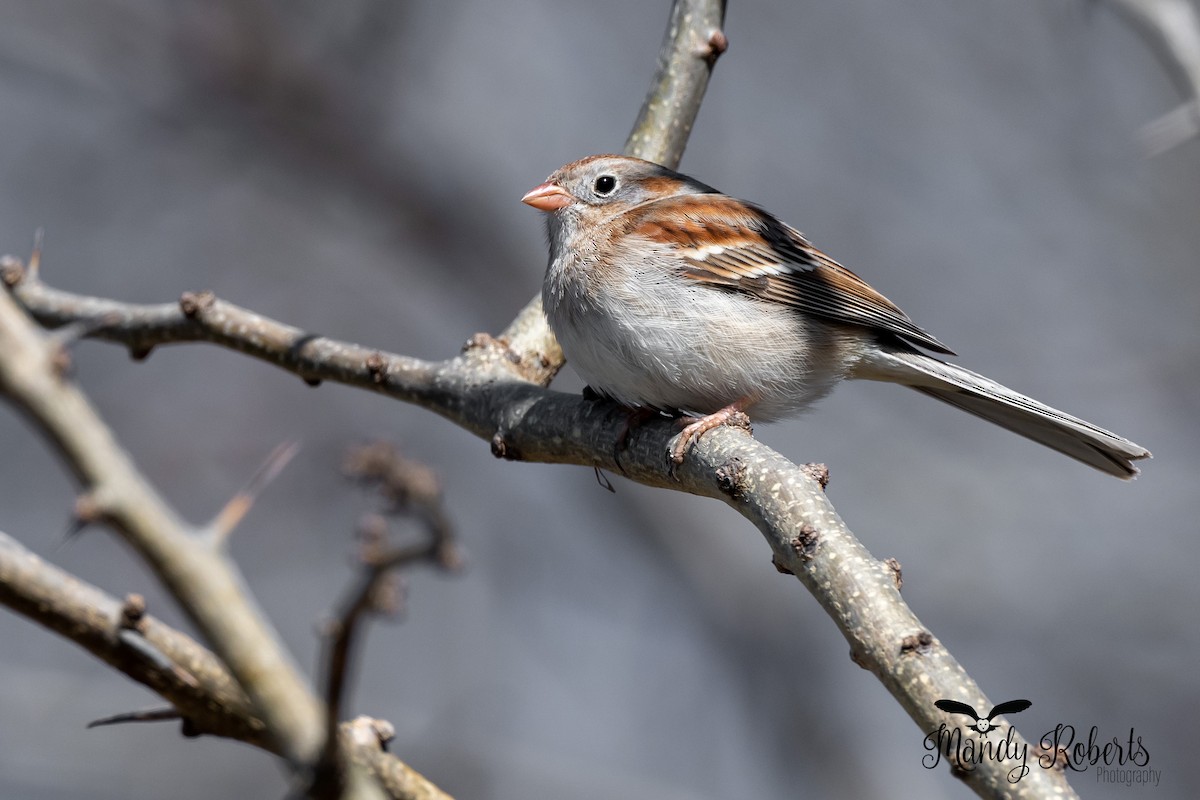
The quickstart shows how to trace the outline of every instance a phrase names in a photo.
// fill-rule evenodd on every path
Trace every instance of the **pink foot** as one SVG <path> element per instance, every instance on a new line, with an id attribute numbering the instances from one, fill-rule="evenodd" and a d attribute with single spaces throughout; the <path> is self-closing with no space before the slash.
<path id="1" fill-rule="evenodd" d="M 697 419 L 686 426 L 680 434 L 671 454 L 672 460 L 677 465 L 683 463 L 687 448 L 702 435 L 715 428 L 728 424 L 750 429 L 750 422 L 748 416 L 744 413 L 743 408 L 748 402 L 744 400 L 739 400 L 707 416 Z"/>

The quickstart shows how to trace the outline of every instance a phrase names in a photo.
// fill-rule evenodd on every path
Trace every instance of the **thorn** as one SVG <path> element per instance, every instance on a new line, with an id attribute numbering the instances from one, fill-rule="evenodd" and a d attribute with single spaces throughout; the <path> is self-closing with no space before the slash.
<path id="1" fill-rule="evenodd" d="M 104 510 L 100 502 L 93 492 L 85 492 L 76 498 L 72 511 L 74 519 L 85 525 L 102 521 L 104 517 Z"/>
<path id="2" fill-rule="evenodd" d="M 300 446 L 297 440 L 283 443 L 276 447 L 241 490 L 235 494 L 206 527 L 215 545 L 222 544 L 250 510 L 260 494 L 282 471 L 297 453 Z"/>
<path id="3" fill-rule="evenodd" d="M 602 471 L 599 466 L 594 466 L 595 476 L 598 483 L 609 492 L 615 494 L 616 492 L 614 485 L 607 478 Z"/>
<path id="4" fill-rule="evenodd" d="M 62 540 L 59 544 L 56 552 L 69 543 L 91 524 L 101 521 L 103 517 L 103 509 L 91 491 L 78 496 L 74 502 L 70 522 Z"/>
<path id="5" fill-rule="evenodd" d="M 28 277 L 35 281 L 39 279 L 40 267 L 40 261 L 44 239 L 44 228 L 38 227 L 34 234 L 34 243 L 33 248 L 28 265 Z"/>
<path id="6" fill-rule="evenodd" d="M 141 722 L 148 722 L 169 721 L 183 719 L 179 711 L 174 708 L 163 708 L 123 713 L 91 721 L 86 725 L 87 729 L 118 724 Z"/>
<path id="7" fill-rule="evenodd" d="M 66 348 L 104 328 L 119 324 L 121 320 L 121 314 L 114 311 L 91 318 L 78 320 L 58 328 L 51 332 L 48 337 L 52 343 L 62 348 Z"/>
<path id="8" fill-rule="evenodd" d="M 69 544 L 86 528 L 88 524 L 76 518 L 72 518 L 64 535 L 61 541 L 55 546 L 54 553 L 58 554 Z"/>
<path id="9" fill-rule="evenodd" d="M 1138 142 L 1146 157 L 1156 157 L 1169 151 L 1200 134 L 1200 100 L 1193 99 L 1144 126 L 1137 134 Z"/>

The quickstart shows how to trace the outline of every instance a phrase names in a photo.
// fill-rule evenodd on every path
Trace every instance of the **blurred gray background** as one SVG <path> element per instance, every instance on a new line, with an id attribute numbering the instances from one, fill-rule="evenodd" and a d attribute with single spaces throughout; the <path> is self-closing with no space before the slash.
<path id="1" fill-rule="evenodd" d="M 1157 790 L 1100 785 L 1089 771 L 1073 778 L 1085 797 L 1192 797 L 1200 652 L 1196 481 L 1200 474 L 1200 142 L 1148 161 L 1135 146 L 1137 130 L 1181 100 L 1155 53 L 1104 5 L 1075 0 L 733 2 L 726 18 L 731 47 L 715 73 L 682 169 L 791 221 L 960 353 L 963 364 L 1136 440 L 1155 452 L 1138 482 L 1123 484 L 922 396 L 890 385 L 847 384 L 804 419 L 758 428 L 758 436 L 795 460 L 828 463 L 833 503 L 874 554 L 903 562 L 906 600 L 996 700 L 1032 699 L 1016 723 L 1034 739 L 1061 721 L 1122 738 L 1135 727 L 1163 779 Z M 351 707 L 396 723 L 394 751 L 459 798 L 603 798 L 968 797 L 946 771 L 922 768 L 922 735 L 872 676 L 851 664 L 844 639 L 796 581 L 776 573 L 757 531 L 720 503 L 615 481 L 615 496 L 599 488 L 590 469 L 496 462 L 485 443 L 426 412 L 341 386 L 307 387 L 293 376 L 209 345 L 161 349 L 142 365 L 111 345 L 79 344 L 76 376 L 141 466 L 191 520 L 207 519 L 281 441 L 298 437 L 304 448 L 235 535 L 232 552 L 289 646 L 310 670 L 318 658 L 317 624 L 348 586 L 353 523 L 373 503 L 336 473 L 346 445 L 384 436 L 440 472 L 470 563 L 461 577 L 416 573 L 406 620 L 371 627 Z M 314 332 L 429 358 L 449 357 L 474 331 L 498 331 L 538 288 L 546 259 L 541 219 L 518 198 L 562 162 L 620 148 L 649 85 L 668 2 L 511 2 L 0 0 L 0 251 L 27 256 L 36 227 L 45 227 L 44 275 L 58 288 L 153 303 L 199 288 Z M 285 783 L 271 758 L 236 742 L 180 739 L 174 724 L 83 730 L 94 717 L 162 704 L 147 691 L 22 618 L 0 612 L 0 795 L 8 799 L 280 797 Z M 45 445 L 8 407 L 0 408 L 0 527 L 54 562 L 115 594 L 145 592 L 153 614 L 180 619 L 147 572 L 109 533 L 94 530 L 61 549 L 74 487 Z M 568 369 L 555 385 L 579 387 Z"/>

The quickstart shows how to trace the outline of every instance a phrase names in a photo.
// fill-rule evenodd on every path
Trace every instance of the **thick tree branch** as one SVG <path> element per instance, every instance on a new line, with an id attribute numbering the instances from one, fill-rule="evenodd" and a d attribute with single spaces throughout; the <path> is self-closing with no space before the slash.
<path id="1" fill-rule="evenodd" d="M 74 310 L 87 309 L 92 336 L 135 346 L 140 342 L 212 341 L 289 369 L 310 380 L 333 380 L 373 390 L 435 411 L 490 442 L 493 454 L 507 459 L 600 466 L 645 484 L 721 499 L 756 524 L 772 548 L 777 566 L 797 576 L 825 608 L 849 642 L 854 661 L 875 674 L 925 732 L 948 719 L 932 705 L 946 696 L 986 708 L 991 704 L 952 656 L 924 627 L 900 597 L 891 567 L 873 558 L 842 523 L 817 481 L 801 468 L 739 430 L 724 427 L 702 437 L 673 476 L 665 458 L 677 429 L 667 420 L 651 421 L 635 430 L 617 465 L 610 445 L 620 433 L 626 414 L 614 405 L 547 390 L 524 376 L 543 362 L 542 352 L 519 351 L 490 336 L 475 336 L 462 354 L 443 362 L 427 362 L 318 337 L 212 298 L 193 312 L 82 297 L 47 288 L 40 280 L 22 277 L 12 292 L 38 319 L 53 326 L 75 321 Z M 1008 783 L 1006 765 L 988 761 L 960 774 L 983 797 L 1071 796 L 1063 775 L 1036 768 L 1016 785 Z M 10 262 L 9 283 L 18 272 Z"/>
<path id="2" fill-rule="evenodd" d="M 162 657 L 152 659 L 120 637 L 123 604 L 103 591 L 42 560 L 6 534 L 0 533 L 0 603 L 60 634 L 168 700 L 186 722 L 189 732 L 214 734 L 236 739 L 261 747 L 272 748 L 263 723 L 254 710 L 252 703 L 217 657 L 190 638 L 147 614 L 135 623 L 134 633 Z"/>
<path id="3" fill-rule="evenodd" d="M 194 529 L 183 522 L 138 471 L 79 390 L 62 377 L 63 348 L 33 327 L 9 295 L 0 297 L 0 390 L 52 441 L 86 492 L 80 506 L 92 520 L 108 522 L 148 561 L 253 700 L 279 750 L 296 764 L 308 763 L 322 742 L 319 706 L 266 622 L 257 612 L 231 562 Z"/>
<path id="4" fill-rule="evenodd" d="M 646 484 L 721 499 L 757 525 L 771 547 L 778 569 L 796 575 L 819 601 L 848 640 L 854 661 L 875 674 L 924 732 L 953 721 L 934 707 L 934 700 L 949 697 L 983 708 L 991 705 L 967 674 L 900 598 L 894 567 L 874 559 L 850 533 L 810 474 L 739 430 L 721 428 L 702 437 L 673 475 L 665 457 L 676 430 L 668 421 L 656 421 L 637 428 L 617 465 L 611 448 L 625 421 L 625 413 L 611 405 L 545 389 L 562 363 L 562 354 L 546 326 L 538 300 L 531 302 L 500 337 L 475 336 L 460 355 L 441 362 L 423 361 L 312 335 L 206 295 L 185 295 L 179 305 L 143 306 L 80 296 L 52 289 L 11 261 L 4 268 L 4 280 L 20 303 L 48 328 L 84 321 L 87 335 L 120 343 L 142 358 L 156 345 L 203 340 L 243 352 L 292 372 L 311 383 L 332 380 L 373 390 L 436 412 L 490 442 L 494 455 L 509 459 L 600 466 Z M 657 77 L 625 152 L 676 166 L 713 63 L 726 44 L 720 29 L 725 3 L 676 1 Z M 1017 784 L 1009 782 L 1009 764 L 988 762 L 957 765 L 956 773 L 984 797 L 1073 797 L 1061 773 L 1035 768 Z M 88 455 L 60 444 L 76 471 L 89 476 Z M 305 731 L 312 716 L 304 712 Z"/>
<path id="5" fill-rule="evenodd" d="M 257 715 L 251 701 L 217 656 L 189 637 L 149 615 L 139 614 L 130 629 L 121 627 L 129 605 L 46 562 L 5 534 L 0 532 L 0 603 L 63 636 L 168 700 L 183 720 L 186 735 L 208 734 L 239 740 L 281 755 L 276 743 L 265 734 L 265 724 Z M 352 761 L 366 767 L 392 797 L 404 800 L 448 800 L 446 795 L 384 748 L 390 736 L 386 722 L 361 719 L 340 724 L 340 737 Z M 143 640 L 145 647 L 130 646 L 135 637 Z M 157 656 L 147 657 L 146 647 Z"/>

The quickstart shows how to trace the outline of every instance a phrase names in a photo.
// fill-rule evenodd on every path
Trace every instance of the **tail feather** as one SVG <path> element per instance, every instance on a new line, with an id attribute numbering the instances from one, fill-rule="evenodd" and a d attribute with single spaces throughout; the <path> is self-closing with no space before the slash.
<path id="1" fill-rule="evenodd" d="M 857 370 L 856 377 L 898 382 L 982 418 L 1116 477 L 1129 480 L 1138 474 L 1138 468 L 1131 462 L 1151 456 L 1145 448 L 1102 428 L 1033 400 L 981 375 L 920 353 L 896 350 L 879 352 Z"/>

